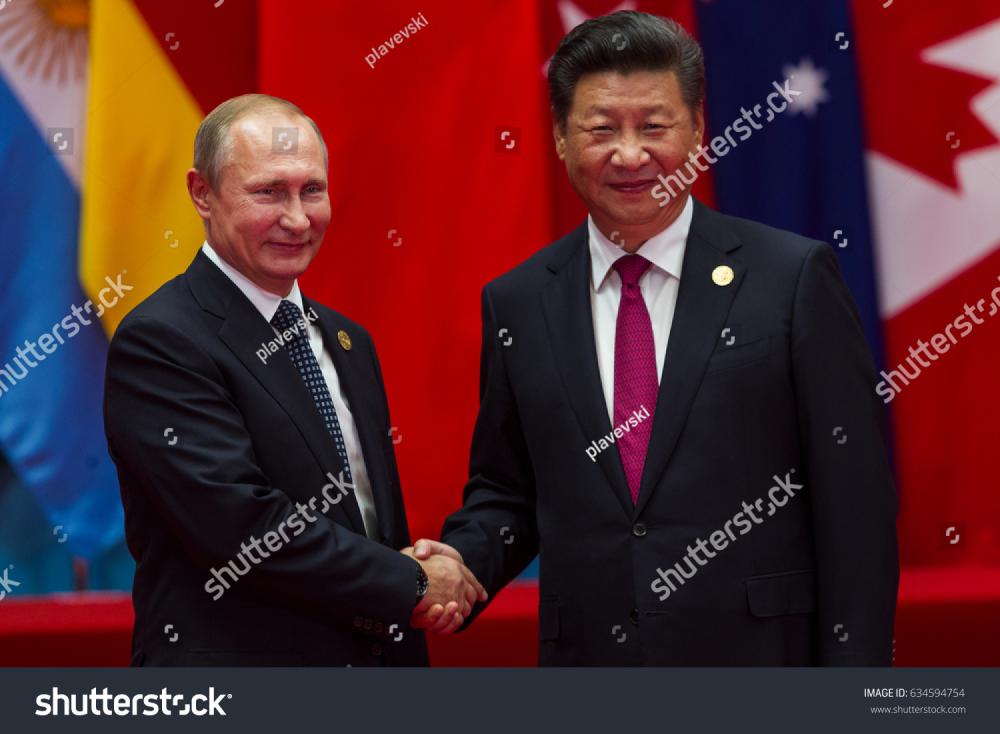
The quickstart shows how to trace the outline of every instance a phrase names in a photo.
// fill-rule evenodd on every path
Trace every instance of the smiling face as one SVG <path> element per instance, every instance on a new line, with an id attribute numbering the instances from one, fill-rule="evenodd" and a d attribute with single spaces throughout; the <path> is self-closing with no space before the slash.
<path id="1" fill-rule="evenodd" d="M 286 296 L 297 278 L 306 270 L 319 249 L 331 217 L 326 166 L 320 140 L 307 120 L 283 111 L 267 110 L 250 114 L 235 121 L 229 131 L 230 148 L 214 188 L 194 169 L 188 172 L 188 186 L 196 208 L 206 223 L 208 242 L 220 256 L 258 286 L 277 295 Z M 297 144 L 286 150 L 286 139 L 275 145 L 274 128 L 297 128 Z"/>
<path id="2" fill-rule="evenodd" d="M 586 205 L 598 228 L 610 239 L 625 243 L 625 249 L 634 252 L 643 242 L 664 229 L 680 214 L 687 199 L 687 191 L 674 197 L 664 206 L 651 194 L 660 174 L 667 176 L 688 163 L 688 155 L 699 151 L 703 130 L 703 116 L 700 109 L 693 111 L 684 103 L 675 71 L 637 71 L 627 74 L 604 72 L 584 75 L 578 80 L 564 130 L 557 122 L 554 128 L 557 154 L 565 163 L 571 184 Z"/>

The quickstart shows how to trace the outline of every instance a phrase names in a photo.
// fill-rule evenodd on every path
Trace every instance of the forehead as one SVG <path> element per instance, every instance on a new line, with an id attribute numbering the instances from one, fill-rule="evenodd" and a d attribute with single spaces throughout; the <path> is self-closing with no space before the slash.
<path id="1" fill-rule="evenodd" d="M 580 77 L 574 91 L 572 112 L 578 114 L 592 114 L 604 108 L 627 106 L 651 106 L 660 105 L 671 110 L 679 109 L 684 105 L 676 73 L 670 69 L 663 71 L 636 71 L 625 74 L 615 71 L 591 73 Z"/>
<path id="2" fill-rule="evenodd" d="M 242 169 L 270 169 L 283 166 L 325 168 L 322 147 L 317 135 L 311 124 L 304 118 L 278 111 L 268 111 L 250 114 L 235 121 L 230 128 L 230 152 L 227 163 Z"/>

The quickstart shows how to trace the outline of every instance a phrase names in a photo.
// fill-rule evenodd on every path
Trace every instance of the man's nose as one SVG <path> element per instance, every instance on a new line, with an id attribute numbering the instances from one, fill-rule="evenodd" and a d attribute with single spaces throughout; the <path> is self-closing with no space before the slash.
<path id="1" fill-rule="evenodd" d="M 294 232 L 305 232 L 309 227 L 309 219 L 305 212 L 301 202 L 297 197 L 291 197 L 289 205 L 285 209 L 280 220 L 280 225 L 285 229 Z"/>
<path id="2" fill-rule="evenodd" d="M 612 157 L 612 164 L 619 166 L 624 167 L 630 170 L 637 170 L 651 161 L 651 156 L 638 139 L 631 136 L 622 138 L 618 144 Z"/>

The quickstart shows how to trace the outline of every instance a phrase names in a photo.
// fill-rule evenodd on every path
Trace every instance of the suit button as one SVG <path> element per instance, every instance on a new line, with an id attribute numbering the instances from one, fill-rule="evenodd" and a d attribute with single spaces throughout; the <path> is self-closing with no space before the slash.
<path id="1" fill-rule="evenodd" d="M 634 608 L 629 612 L 629 619 L 632 624 L 637 626 L 639 621 L 639 613 L 638 609 Z"/>
<path id="2" fill-rule="evenodd" d="M 372 645 L 371 651 L 374 657 L 381 656 L 383 651 L 380 644 L 377 643 Z"/>
<path id="3" fill-rule="evenodd" d="M 633 527 L 632 531 L 635 537 L 642 537 L 647 534 L 647 530 L 646 526 L 642 523 L 636 523 Z"/>

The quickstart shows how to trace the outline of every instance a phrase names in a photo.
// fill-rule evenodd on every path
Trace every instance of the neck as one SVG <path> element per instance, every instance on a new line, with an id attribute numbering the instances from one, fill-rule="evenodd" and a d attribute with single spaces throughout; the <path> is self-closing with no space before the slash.
<path id="1" fill-rule="evenodd" d="M 661 214 L 655 221 L 641 224 L 625 224 L 604 218 L 598 214 L 591 213 L 594 222 L 600 232 L 611 241 L 630 254 L 637 252 L 648 239 L 662 232 L 675 222 L 683 211 L 690 193 L 686 191 L 662 207 Z"/>
<path id="2" fill-rule="evenodd" d="M 296 280 L 280 280 L 262 277 L 252 272 L 247 271 L 227 255 L 226 248 L 221 248 L 212 243 L 207 237 L 206 241 L 216 256 L 256 286 L 282 299 L 287 298 L 293 287 Z"/>
<path id="3" fill-rule="evenodd" d="M 271 282 L 262 283 L 250 278 L 256 285 L 272 294 L 284 299 L 289 296 L 295 281 L 288 282 L 274 283 Z"/>

